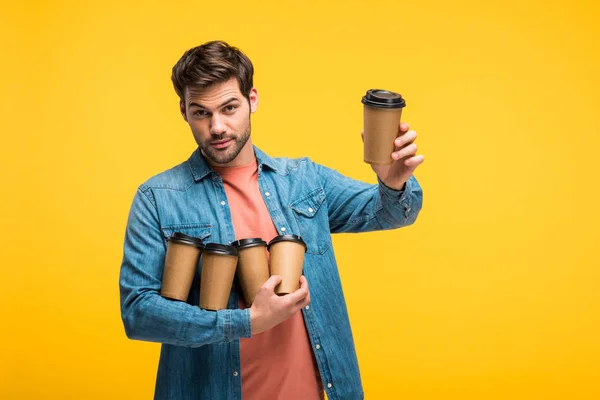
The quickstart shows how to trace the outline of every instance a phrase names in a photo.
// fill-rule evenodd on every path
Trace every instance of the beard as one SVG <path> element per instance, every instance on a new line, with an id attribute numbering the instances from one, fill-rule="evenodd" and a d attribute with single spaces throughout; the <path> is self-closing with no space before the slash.
<path id="1" fill-rule="evenodd" d="M 251 130 L 249 121 L 247 127 L 241 135 L 232 134 L 234 135 L 213 135 L 209 141 L 199 142 L 198 144 L 204 156 L 214 163 L 217 164 L 227 164 L 234 160 L 239 154 L 248 141 Z M 210 144 L 210 141 L 223 140 L 226 140 L 231 139 L 233 143 L 224 149 L 219 149 L 215 148 Z"/>

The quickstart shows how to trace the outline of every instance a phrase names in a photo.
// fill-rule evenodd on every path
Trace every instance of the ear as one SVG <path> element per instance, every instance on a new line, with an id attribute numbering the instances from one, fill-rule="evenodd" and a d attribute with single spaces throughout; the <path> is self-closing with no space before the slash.
<path id="1" fill-rule="evenodd" d="M 249 94 L 250 107 L 250 111 L 251 113 L 255 113 L 257 109 L 258 105 L 258 93 L 256 88 L 252 88 Z"/>
<path id="2" fill-rule="evenodd" d="M 184 101 L 180 99 L 180 104 L 179 102 L 180 110 L 180 111 L 184 120 L 187 122 L 188 122 L 186 112 L 186 107 Z"/>

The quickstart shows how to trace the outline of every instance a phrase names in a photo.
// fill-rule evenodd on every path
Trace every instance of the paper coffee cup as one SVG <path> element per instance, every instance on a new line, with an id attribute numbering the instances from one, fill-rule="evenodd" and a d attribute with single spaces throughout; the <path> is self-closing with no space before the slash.
<path id="1" fill-rule="evenodd" d="M 188 297 L 193 279 L 198 267 L 198 263 L 202 250 L 204 246 L 201 239 L 186 235 L 175 231 L 168 240 L 162 280 L 161 295 L 166 298 L 177 300 L 186 301 Z"/>
<path id="2" fill-rule="evenodd" d="M 199 306 L 203 309 L 215 311 L 227 308 L 228 301 L 238 261 L 238 253 L 235 247 L 231 246 L 214 243 L 208 243 L 205 248 L 202 254 L 200 289 L 200 295 Z"/>
<path id="3" fill-rule="evenodd" d="M 281 282 L 275 289 L 275 293 L 279 295 L 283 295 L 291 293 L 299 289 L 299 280 L 301 275 L 304 262 L 304 255 L 306 251 L 306 244 L 299 235 L 281 235 L 276 237 L 269 242 L 268 248 L 270 255 L 270 263 L 271 275 L 279 275 L 283 278 Z"/>
<path id="4" fill-rule="evenodd" d="M 260 238 L 249 238 L 235 241 L 231 244 L 238 250 L 239 256 L 239 260 L 237 270 L 238 280 L 240 284 L 246 305 L 250 307 L 258 291 L 261 287 L 269 278 L 269 268 L 266 250 L 267 243 Z"/>
<path id="5" fill-rule="evenodd" d="M 402 110 L 406 105 L 405 101 L 400 94 L 394 92 L 378 89 L 370 89 L 362 99 L 364 106 L 364 162 L 371 164 L 376 164 L 381 165 L 390 164 L 394 161 L 391 156 L 395 149 L 394 141 L 397 136 Z"/>

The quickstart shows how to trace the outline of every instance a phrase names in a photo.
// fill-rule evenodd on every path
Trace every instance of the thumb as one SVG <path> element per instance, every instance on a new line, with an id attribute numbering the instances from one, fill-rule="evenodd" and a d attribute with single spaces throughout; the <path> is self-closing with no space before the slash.
<path id="1" fill-rule="evenodd" d="M 281 283 L 282 279 L 283 278 L 279 275 L 273 275 L 263 284 L 263 288 L 265 288 L 271 292 L 274 292 L 275 287 Z"/>

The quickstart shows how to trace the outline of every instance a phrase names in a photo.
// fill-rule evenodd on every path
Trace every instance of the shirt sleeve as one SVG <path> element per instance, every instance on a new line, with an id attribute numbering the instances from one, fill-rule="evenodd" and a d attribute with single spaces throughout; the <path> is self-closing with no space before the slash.
<path id="1" fill-rule="evenodd" d="M 315 163 L 317 174 L 324 190 L 328 207 L 330 227 L 331 233 L 354 232 L 363 232 L 393 229 L 410 225 L 414 223 L 422 207 L 422 190 L 414 175 L 409 179 L 402 190 L 395 190 L 388 187 L 379 180 L 377 184 L 370 184 L 347 177 L 334 170 Z"/>
<path id="2" fill-rule="evenodd" d="M 121 314 L 127 336 L 132 339 L 192 347 L 196 347 L 212 343 L 227 342 L 244 337 L 251 337 L 251 326 L 249 309 L 231 309 L 216 311 L 206 311 L 184 302 L 165 299 L 160 294 L 166 249 L 161 235 L 158 214 L 151 191 L 138 189 L 131 208 L 127 224 L 124 247 L 124 254 L 121 266 L 119 279 Z"/>

